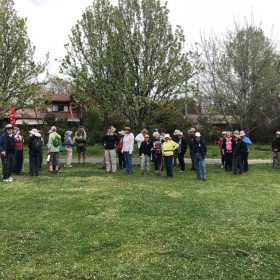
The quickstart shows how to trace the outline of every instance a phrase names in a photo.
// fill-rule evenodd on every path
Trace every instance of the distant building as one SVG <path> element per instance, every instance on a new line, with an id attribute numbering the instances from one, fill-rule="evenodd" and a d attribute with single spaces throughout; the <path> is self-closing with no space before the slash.
<path id="1" fill-rule="evenodd" d="M 64 119 L 70 122 L 79 123 L 84 113 L 84 109 L 82 106 L 78 107 L 72 107 L 72 115 L 71 112 L 71 102 L 70 93 L 64 94 L 52 94 L 46 96 L 46 104 L 45 108 L 36 108 L 32 109 L 28 108 L 24 109 L 20 109 L 16 111 L 16 125 L 21 125 L 25 124 L 29 126 L 43 125 L 46 116 L 51 113 L 55 115 L 56 120 L 60 119 Z M 6 114 L 1 120 L 9 124 L 10 120 L 10 115 Z"/>

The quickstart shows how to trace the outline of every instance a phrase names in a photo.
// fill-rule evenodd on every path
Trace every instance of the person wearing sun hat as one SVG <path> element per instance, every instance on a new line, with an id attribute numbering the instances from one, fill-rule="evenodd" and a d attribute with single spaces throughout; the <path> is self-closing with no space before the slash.
<path id="1" fill-rule="evenodd" d="M 195 136 L 195 139 L 192 147 L 193 151 L 194 158 L 195 162 L 195 168 L 198 181 L 199 180 L 207 181 L 206 180 L 206 166 L 205 159 L 207 151 L 207 147 L 205 142 L 202 138 L 201 140 L 201 136 L 200 132 L 196 132 L 194 136 Z"/>
<path id="2" fill-rule="evenodd" d="M 246 145 L 242 140 L 241 142 L 241 138 L 240 134 L 234 134 L 233 136 L 235 143 L 233 153 L 233 174 L 237 175 L 238 170 L 239 170 L 239 174 L 242 174 L 243 172 L 242 158 L 242 154 L 246 149 Z"/>
<path id="3" fill-rule="evenodd" d="M 239 136 L 240 134 L 241 139 L 244 143 L 246 148 L 244 148 L 244 151 L 242 153 L 242 159 L 243 171 L 246 172 L 249 170 L 248 162 L 249 152 L 249 145 L 253 144 L 252 143 L 252 142 L 249 137 L 248 137 L 244 131 L 240 131 Z"/>
<path id="4" fill-rule="evenodd" d="M 174 150 L 176 150 L 179 146 L 180 145 L 172 140 L 171 141 L 171 137 L 169 134 L 165 134 L 165 141 L 162 145 L 162 154 L 164 158 L 164 164 L 166 168 L 167 178 L 169 179 L 173 178 L 173 171 L 172 167 Z"/>
<path id="5" fill-rule="evenodd" d="M 16 152 L 17 147 L 16 146 L 16 141 L 14 136 L 13 133 L 14 126 L 11 124 L 7 124 L 5 127 L 5 133 L 3 133 L 0 137 L 0 152 L 1 156 L 2 168 L 3 181 L 6 182 L 12 182 L 14 178 L 10 177 L 14 166 L 14 160 Z"/>
<path id="6" fill-rule="evenodd" d="M 183 132 L 178 132 L 178 142 L 177 142 L 179 146 L 177 150 L 178 159 L 180 168 L 180 171 L 178 172 L 185 172 L 185 165 L 184 156 L 186 152 L 187 148 L 187 144 L 185 139 L 184 138 Z"/>
<path id="7" fill-rule="evenodd" d="M 276 167 L 279 168 L 280 168 L 280 131 L 276 131 L 275 136 L 275 138 L 272 143 L 272 152 L 274 152 L 276 157 Z"/>
<path id="8" fill-rule="evenodd" d="M 33 128 L 30 132 L 29 130 L 30 135 L 28 140 L 29 156 L 29 175 L 32 176 L 39 176 L 40 164 L 40 150 L 42 146 L 41 135 L 37 130 L 38 129 Z"/>
<path id="9" fill-rule="evenodd" d="M 193 152 L 193 144 L 195 140 L 195 136 L 196 130 L 195 128 L 190 128 L 188 131 L 189 135 L 190 134 L 189 138 L 190 137 L 189 141 L 190 155 L 191 160 L 192 164 L 191 170 L 195 170 L 195 164 Z"/>

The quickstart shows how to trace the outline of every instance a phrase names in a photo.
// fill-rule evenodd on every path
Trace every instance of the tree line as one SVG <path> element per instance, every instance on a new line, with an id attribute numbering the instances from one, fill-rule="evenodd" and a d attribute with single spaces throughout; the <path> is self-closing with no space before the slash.
<path id="1" fill-rule="evenodd" d="M 279 103 L 280 68 L 279 59 L 279 52 L 274 41 L 266 36 L 261 26 L 253 22 L 235 23 L 235 28 L 222 35 L 212 34 L 201 36 L 201 40 L 187 50 L 184 32 L 180 26 L 173 27 L 169 20 L 168 3 L 163 4 L 158 0 L 119 0 L 117 5 L 112 5 L 109 0 L 93 0 L 92 5 L 85 9 L 80 18 L 70 31 L 69 42 L 65 44 L 66 56 L 61 59 L 60 72 L 69 80 L 63 80 L 57 77 L 48 76 L 44 82 L 38 82 L 38 76 L 45 72 L 48 61 L 48 55 L 45 62 L 37 63 L 34 59 L 35 48 L 28 37 L 26 21 L 18 16 L 12 0 L 0 0 L 0 107 L 2 116 L 8 111 L 10 102 L 16 103 L 16 109 L 41 105 L 43 93 L 60 90 L 72 91 L 73 105 L 82 103 L 99 110 L 105 126 L 117 121 L 128 124 L 138 132 L 143 126 L 148 127 L 167 119 L 167 115 L 177 116 L 180 125 L 185 114 L 184 105 L 189 104 L 199 105 L 201 113 L 206 116 L 222 116 L 231 130 L 235 124 L 240 129 L 250 132 L 263 125 L 269 123 L 278 116 L 280 108 Z"/>

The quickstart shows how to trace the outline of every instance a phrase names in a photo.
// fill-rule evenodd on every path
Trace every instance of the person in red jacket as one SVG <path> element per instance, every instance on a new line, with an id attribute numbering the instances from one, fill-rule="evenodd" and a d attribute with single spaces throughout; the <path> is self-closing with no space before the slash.
<path id="1" fill-rule="evenodd" d="M 119 162 L 119 169 L 124 169 L 126 167 L 125 162 L 124 156 L 122 152 L 123 143 L 123 139 L 125 134 L 125 131 L 123 130 L 121 131 L 119 131 L 118 134 L 120 135 L 119 138 L 119 142 L 117 146 L 117 150 Z"/>
<path id="2" fill-rule="evenodd" d="M 15 156 L 15 162 L 13 172 L 16 175 L 20 175 L 22 172 L 23 163 L 24 159 L 23 152 L 23 147 L 24 141 L 23 136 L 20 135 L 20 131 L 18 127 L 14 127 L 14 132 L 13 130 L 15 141 L 16 139 L 16 144 L 17 150 Z"/>

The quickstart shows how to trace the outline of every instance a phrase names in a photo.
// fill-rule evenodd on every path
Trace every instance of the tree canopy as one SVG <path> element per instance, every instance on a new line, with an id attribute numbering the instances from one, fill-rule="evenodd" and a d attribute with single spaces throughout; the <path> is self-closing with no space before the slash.
<path id="1" fill-rule="evenodd" d="M 272 41 L 266 37 L 261 27 L 246 23 L 243 27 L 236 24 L 235 30 L 227 32 L 226 36 L 221 37 L 214 35 L 208 39 L 203 37 L 200 45 L 201 54 L 199 60 L 204 71 L 197 75 L 201 91 L 209 102 L 206 108 L 214 114 L 223 114 L 226 120 L 231 125 L 237 123 L 239 128 L 248 132 L 269 121 L 278 115 L 280 111 L 279 102 L 280 78 L 279 55 L 275 48 Z"/>
<path id="2" fill-rule="evenodd" d="M 34 55 L 35 49 L 27 35 L 26 20 L 18 17 L 14 8 L 14 4 L 12 0 L 0 0 L 0 111 L 2 116 L 10 109 L 10 103 L 14 103 L 17 109 L 22 108 L 32 102 L 38 90 L 39 84 L 37 80 L 38 75 L 43 72 L 47 63 L 36 63 L 34 60 Z"/>
<path id="3" fill-rule="evenodd" d="M 98 103 L 104 114 L 104 119 L 110 121 L 110 113 L 120 112 L 129 122 L 132 127 L 139 129 L 148 121 L 155 109 L 164 106 L 178 95 L 185 92 L 185 84 L 191 74 L 191 70 L 187 55 L 183 50 L 184 46 L 184 38 L 182 29 L 178 26 L 173 32 L 168 16 L 169 12 L 166 5 L 161 5 L 160 0 L 119 0 L 118 5 L 113 7 L 108 0 L 94 0 L 92 6 L 87 8 L 82 17 L 72 29 L 69 44 L 66 45 L 67 55 L 62 62 L 61 71 L 69 75 L 78 92 L 84 92 Z"/>

